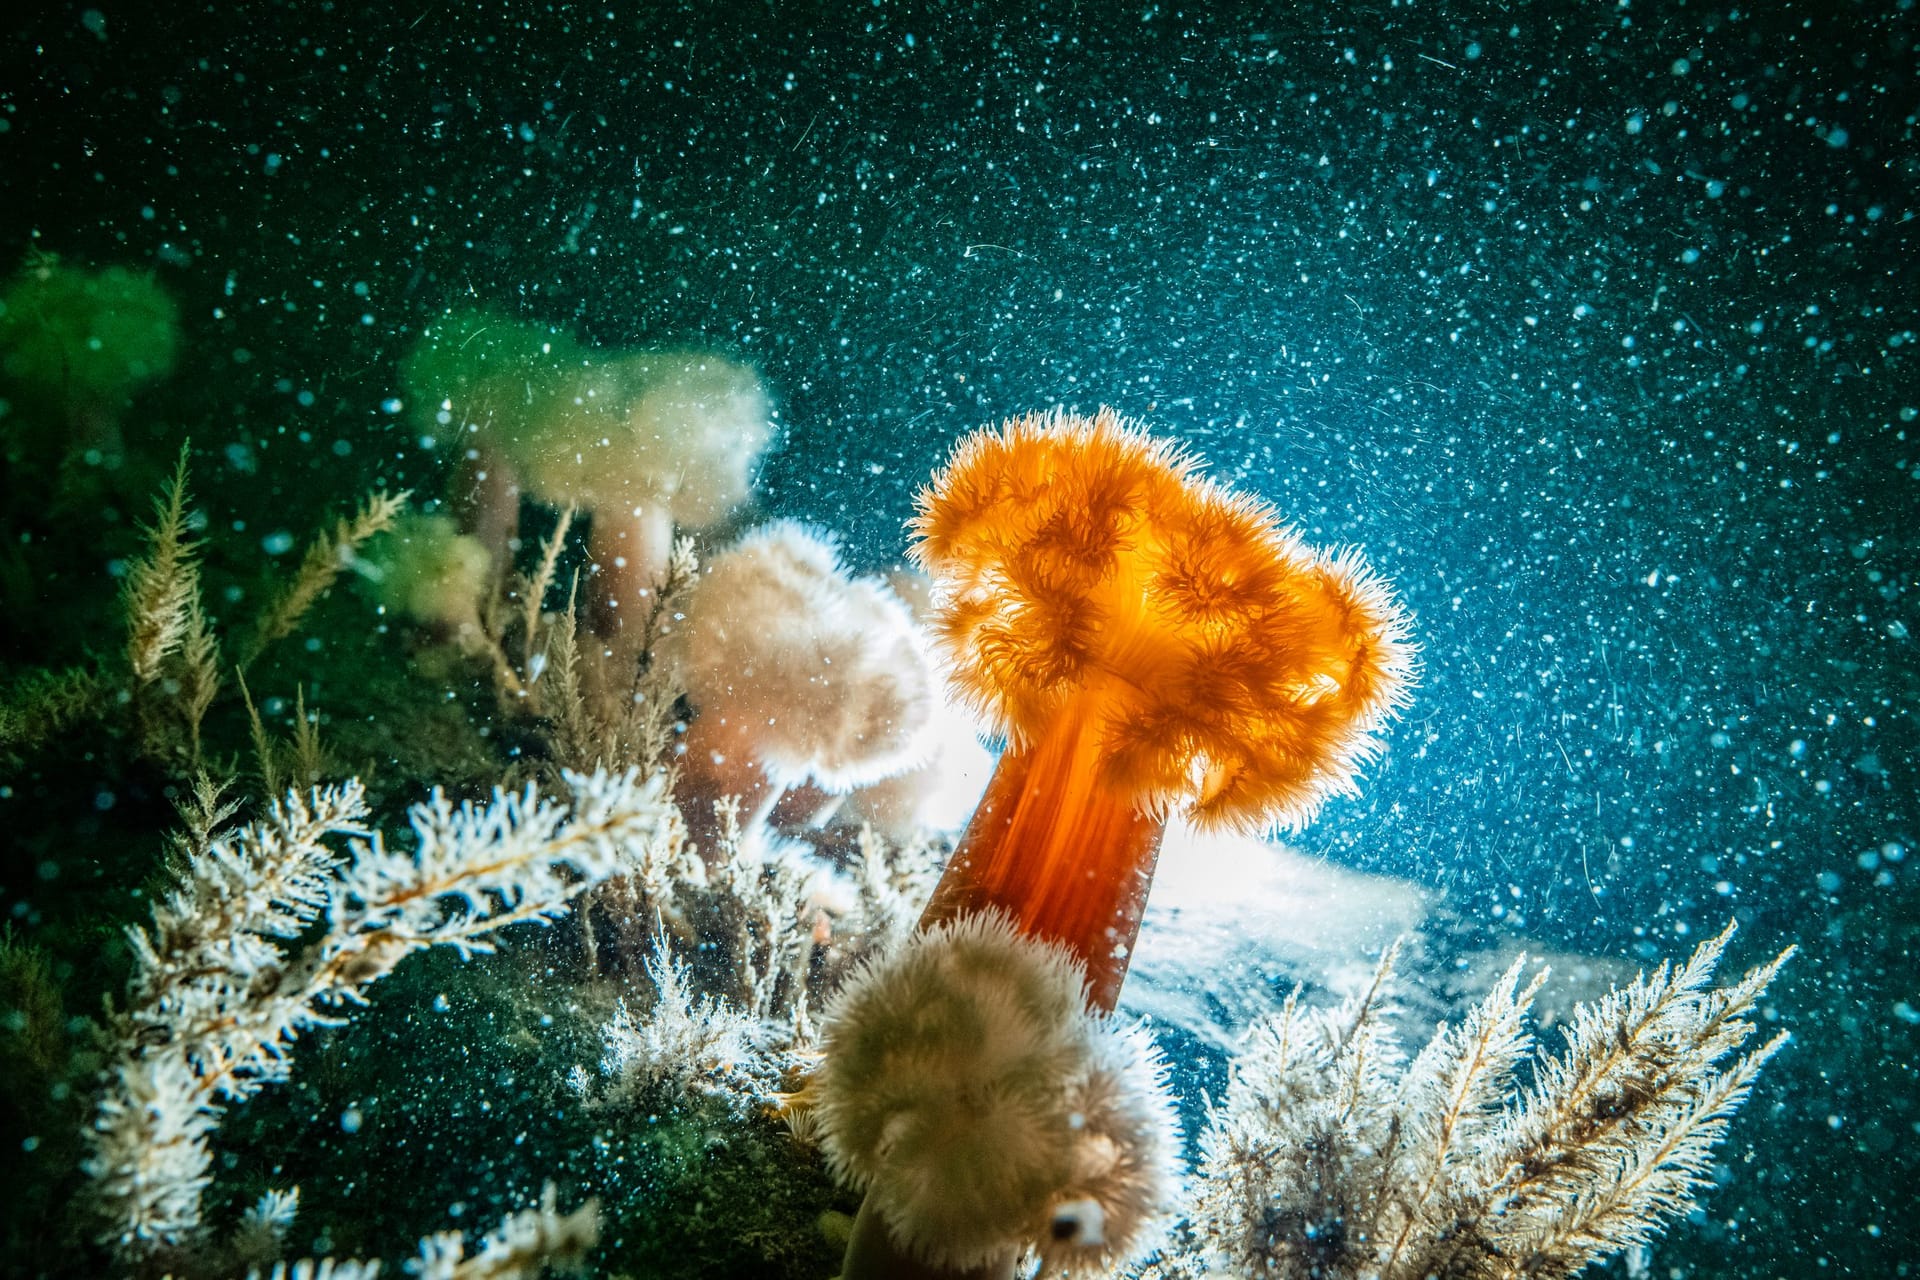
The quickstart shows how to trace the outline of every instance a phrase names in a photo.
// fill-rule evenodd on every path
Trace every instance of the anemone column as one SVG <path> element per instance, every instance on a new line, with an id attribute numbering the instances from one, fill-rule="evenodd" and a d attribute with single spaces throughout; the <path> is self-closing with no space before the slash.
<path id="1" fill-rule="evenodd" d="M 1008 751 L 996 768 L 980 804 L 923 915 L 922 928 L 983 910 L 998 910 L 1013 918 L 1029 934 L 1061 943 L 1082 960 L 1087 972 L 1089 1004 L 1106 1013 L 1115 1009 L 1156 863 L 1165 821 L 1138 809 L 1132 792 L 1108 778 L 1102 764 L 1099 719 L 1088 695 L 1065 707 L 1036 744 Z"/>

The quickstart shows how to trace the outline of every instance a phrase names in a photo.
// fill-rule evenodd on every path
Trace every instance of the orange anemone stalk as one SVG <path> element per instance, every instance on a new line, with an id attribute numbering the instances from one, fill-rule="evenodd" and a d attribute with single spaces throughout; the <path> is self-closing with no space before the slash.
<path id="1" fill-rule="evenodd" d="M 934 580 L 936 626 L 956 687 L 1010 744 L 923 917 L 921 926 L 997 907 L 1032 935 L 1066 944 L 1086 966 L 1091 1004 L 1110 1012 L 1119 998 L 1167 818 L 1182 813 L 1201 826 L 1249 830 L 1305 824 L 1328 795 L 1353 792 L 1356 769 L 1381 749 L 1373 731 L 1406 700 L 1414 660 L 1403 611 L 1355 552 L 1320 553 L 1301 542 L 1266 504 L 1201 477 L 1195 457 L 1103 409 L 1091 418 L 1062 411 L 1026 416 L 966 438 L 918 501 L 913 556 Z"/>

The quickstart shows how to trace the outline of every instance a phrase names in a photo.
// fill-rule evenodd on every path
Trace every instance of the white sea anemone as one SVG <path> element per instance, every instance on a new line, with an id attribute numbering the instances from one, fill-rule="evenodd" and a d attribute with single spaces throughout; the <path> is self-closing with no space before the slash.
<path id="1" fill-rule="evenodd" d="M 629 353 L 583 349 L 564 332 L 485 311 L 452 312 L 425 330 L 403 367 L 403 381 L 422 433 L 456 442 L 460 458 L 453 489 L 468 530 L 480 534 L 495 556 L 503 555 L 515 532 L 522 488 L 545 504 L 580 507 L 592 515 L 590 550 L 598 568 L 591 586 L 604 622 L 618 621 L 620 608 L 641 599 L 664 575 L 676 531 L 703 530 L 725 519 L 749 497 L 753 473 L 771 438 L 773 409 L 765 387 L 750 366 L 698 349 Z"/>
<path id="2" fill-rule="evenodd" d="M 570 501 L 599 513 L 625 514 L 643 506 L 666 506 L 680 526 L 699 529 L 723 518 L 748 497 L 752 468 L 771 437 L 771 405 L 757 376 L 745 365 L 708 353 L 682 351 L 622 355 L 585 362 L 550 387 L 548 399 L 531 407 L 527 429 L 507 444 L 534 491 L 551 501 Z"/>
<path id="3" fill-rule="evenodd" d="M 628 390 L 625 422 L 637 467 L 671 508 L 678 526 L 701 529 L 721 520 L 748 498 L 754 468 L 771 439 L 772 408 L 762 383 L 749 367 L 710 353 L 684 351 L 637 354 L 627 357 L 622 366 Z"/>
<path id="4" fill-rule="evenodd" d="M 383 605 L 426 626 L 439 628 L 461 639 L 478 638 L 479 606 L 489 587 L 492 558 L 479 540 L 459 533 L 455 521 L 447 515 L 411 512 L 401 515 L 391 532 L 362 561 L 362 575 L 372 595 Z"/>
<path id="5" fill-rule="evenodd" d="M 933 675 L 925 647 L 906 607 L 879 580 L 848 578 L 830 541 L 802 524 L 780 520 L 758 528 L 709 562 L 683 604 L 685 619 L 673 636 L 673 659 L 699 715 L 689 733 L 689 769 L 696 776 L 711 775 L 725 790 L 747 795 L 756 789 L 751 771 L 760 770 L 776 789 L 810 782 L 835 795 L 899 771 L 923 758 L 925 731 L 933 703 Z"/>
<path id="6" fill-rule="evenodd" d="M 1150 1247 L 1175 1190 L 1177 1139 L 1172 1104 L 1161 1082 L 1162 1063 L 1146 1034 L 1087 1011 L 1083 971 L 1064 949 L 1027 938 L 999 915 L 974 915 L 919 934 L 901 951 L 851 979 L 823 1021 L 814 1117 L 830 1166 L 840 1179 L 867 1192 L 866 1212 L 879 1214 L 895 1247 L 932 1267 L 980 1268 L 1030 1245 L 1041 1251 L 1049 1274 L 1098 1274 Z"/>
<path id="7" fill-rule="evenodd" d="M 927 759 L 911 768 L 857 789 L 850 802 L 853 818 L 896 840 L 907 840 L 922 832 L 957 832 L 963 829 L 977 808 L 995 765 L 994 755 L 980 742 L 972 716 L 946 698 L 936 698 L 927 733 Z"/>
<path id="8" fill-rule="evenodd" d="M 616 606 L 659 582 L 676 532 L 706 528 L 730 516 L 749 496 L 753 471 L 771 436 L 772 406 L 760 379 L 748 366 L 707 352 L 669 351 L 620 355 L 587 361 L 554 382 L 530 411 L 525 432 L 505 445 L 534 495 L 554 504 L 575 504 L 593 513 L 592 550 L 610 599 Z"/>

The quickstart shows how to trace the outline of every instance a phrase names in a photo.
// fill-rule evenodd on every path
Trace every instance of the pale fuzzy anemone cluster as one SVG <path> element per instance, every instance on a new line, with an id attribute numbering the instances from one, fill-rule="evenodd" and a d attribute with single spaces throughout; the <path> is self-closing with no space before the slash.
<path id="1" fill-rule="evenodd" d="M 1083 973 L 1065 949 L 1028 939 L 1003 917 L 982 913 L 917 934 L 902 950 L 852 978 L 821 1026 L 822 1063 L 813 1079 L 814 1121 L 835 1176 L 867 1192 L 866 1212 L 877 1212 L 899 1250 L 933 1267 L 982 1268 L 1029 1245 L 1039 1251 L 1045 1275 L 1094 1275 L 1120 1264 L 1154 1245 L 1177 1188 L 1177 1128 L 1158 1053 L 1142 1030 L 1120 1028 L 1087 1010 Z"/>
<path id="2" fill-rule="evenodd" d="M 828 793 L 842 793 L 900 771 L 919 760 L 934 698 L 934 677 L 922 638 L 903 602 L 879 579 L 850 577 L 840 565 L 834 543 L 805 525 L 781 520 L 759 527 L 709 561 L 682 603 L 684 619 L 671 636 L 673 661 L 697 714 L 687 738 L 688 773 L 713 780 L 720 789 L 744 796 L 757 791 L 761 772 L 776 790 L 809 782 Z"/>
<path id="3" fill-rule="evenodd" d="M 907 841 L 924 832 L 957 832 L 964 828 L 977 807 L 994 769 L 995 757 L 982 743 L 975 716 L 958 704 L 938 680 L 927 729 L 925 759 L 907 769 L 856 790 L 851 798 L 848 817 L 856 824 L 863 823 L 894 840 Z M 886 574 L 886 582 L 907 605 L 917 625 L 925 632 L 931 615 L 931 584 L 923 574 L 901 569 Z"/>
<path id="4" fill-rule="evenodd" d="M 366 590 L 378 603 L 426 627 L 444 631 L 461 640 L 478 640 L 480 627 L 479 604 L 490 588 L 491 554 L 478 539 L 460 533 L 452 516 L 435 513 L 408 512 L 400 516 L 391 531 L 358 565 Z"/>
<path id="5" fill-rule="evenodd" d="M 452 440 L 462 452 L 465 469 L 458 496 L 469 507 L 468 525 L 498 544 L 512 535 L 521 488 L 553 506 L 578 506 L 593 515 L 592 552 L 600 570 L 596 586 L 611 607 L 629 604 L 661 578 L 676 530 L 697 532 L 723 521 L 748 498 L 757 461 L 771 440 L 773 406 L 755 371 L 727 357 L 699 350 L 613 351 L 586 348 L 561 331 L 483 311 L 453 312 L 425 330 L 403 367 L 403 380 L 422 431 Z"/>
<path id="6" fill-rule="evenodd" d="M 937 693 L 926 731 L 926 758 L 919 764 L 858 789 L 851 798 L 851 820 L 870 824 L 876 831 L 900 842 L 925 832 L 956 832 L 964 828 L 977 807 L 994 769 L 995 758 L 980 741 L 972 715 Z"/>
<path id="7" fill-rule="evenodd" d="M 586 362 L 555 383 L 552 396 L 503 441 L 537 495 L 572 502 L 594 511 L 634 513 L 647 508 L 666 508 L 677 526 L 698 530 L 720 521 L 749 497 L 752 468 L 770 440 L 772 408 L 761 382 L 751 369 L 718 355 L 692 350 L 615 355 Z"/>

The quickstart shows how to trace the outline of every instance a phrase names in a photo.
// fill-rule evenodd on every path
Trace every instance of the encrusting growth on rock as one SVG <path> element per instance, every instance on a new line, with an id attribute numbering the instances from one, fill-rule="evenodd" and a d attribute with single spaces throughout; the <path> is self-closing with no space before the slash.
<path id="1" fill-rule="evenodd" d="M 1380 750 L 1374 731 L 1406 699 L 1413 659 L 1400 606 L 1355 552 L 1323 553 L 1305 546 L 1265 504 L 1200 477 L 1192 457 L 1103 409 L 1091 418 L 1059 411 L 1027 416 L 967 438 L 919 499 L 914 556 L 934 579 L 935 628 L 958 689 L 1011 744 L 926 913 L 929 922 L 988 907 L 1010 912 L 1028 932 L 1065 943 L 1087 966 L 1095 1005 L 1114 1007 L 1167 817 L 1179 812 L 1201 825 L 1246 830 L 1306 823 L 1328 795 L 1352 792 L 1357 767 Z"/>

